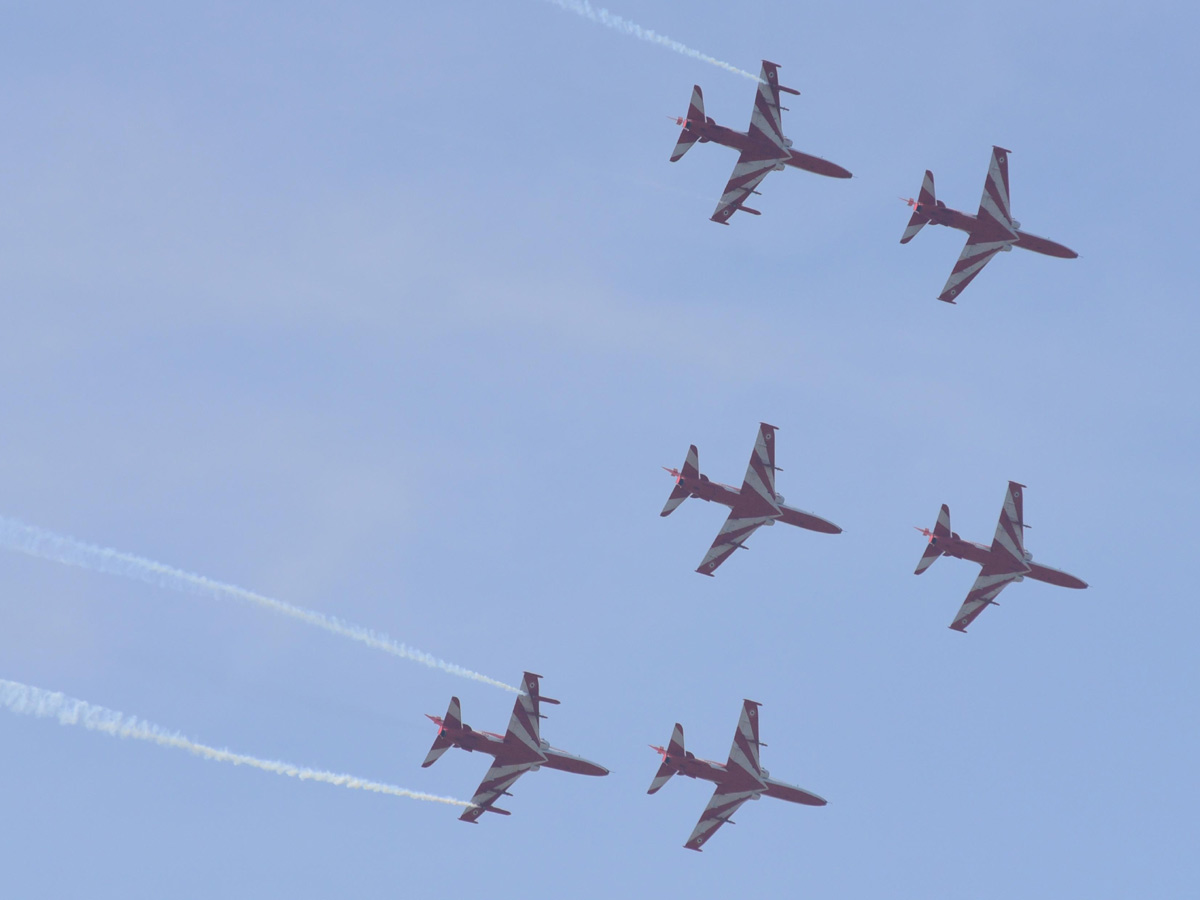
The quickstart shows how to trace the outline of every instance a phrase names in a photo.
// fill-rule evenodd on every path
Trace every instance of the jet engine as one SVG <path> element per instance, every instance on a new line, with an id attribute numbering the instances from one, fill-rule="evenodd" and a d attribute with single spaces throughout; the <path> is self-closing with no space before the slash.
<path id="1" fill-rule="evenodd" d="M 791 139 L 784 137 L 784 144 L 786 148 L 792 148 L 793 144 Z"/>
<path id="2" fill-rule="evenodd" d="M 1029 550 L 1023 550 L 1023 556 L 1026 561 L 1032 561 L 1033 555 Z"/>
<path id="3" fill-rule="evenodd" d="M 774 171 L 782 171 L 786 168 L 786 164 L 783 162 L 778 162 L 774 167 Z"/>
<path id="4" fill-rule="evenodd" d="M 1012 225 L 1015 229 L 1021 229 L 1021 224 L 1018 220 L 1012 219 L 1011 221 Z"/>

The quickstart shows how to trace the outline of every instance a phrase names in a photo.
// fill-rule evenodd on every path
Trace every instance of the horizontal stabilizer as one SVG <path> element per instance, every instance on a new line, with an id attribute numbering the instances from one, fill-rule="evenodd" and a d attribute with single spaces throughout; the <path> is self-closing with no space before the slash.
<path id="1" fill-rule="evenodd" d="M 930 221 L 930 214 L 936 207 L 933 175 L 931 171 L 926 170 L 924 180 L 918 197 L 915 201 L 911 199 L 904 201 L 913 207 L 913 212 L 900 241 L 902 244 L 907 243 L 919 232 L 924 225 Z"/>
<path id="2" fill-rule="evenodd" d="M 670 158 L 671 162 L 678 161 L 700 137 L 700 130 L 705 122 L 705 114 L 702 93 L 699 86 L 695 84 L 686 118 L 676 118 L 677 124 L 684 126 Z"/>
<path id="3" fill-rule="evenodd" d="M 675 477 L 676 483 L 660 515 L 665 517 L 675 510 L 691 493 L 690 489 L 687 484 L 689 480 L 699 480 L 700 474 L 698 467 L 698 452 L 696 447 L 693 443 L 690 447 L 681 470 L 668 469 L 667 471 Z"/>
<path id="4" fill-rule="evenodd" d="M 926 529 L 918 529 L 930 539 L 913 574 L 922 574 L 937 559 L 943 555 L 952 535 L 950 528 L 950 516 L 948 505 L 942 504 L 933 532 Z"/>

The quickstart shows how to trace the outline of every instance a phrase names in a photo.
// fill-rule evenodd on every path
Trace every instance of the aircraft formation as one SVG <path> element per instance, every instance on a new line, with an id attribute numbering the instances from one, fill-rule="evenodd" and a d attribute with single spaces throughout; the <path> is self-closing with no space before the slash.
<path id="1" fill-rule="evenodd" d="M 779 84 L 779 65 L 764 59 L 747 132 L 734 131 L 706 115 L 701 87 L 694 84 L 687 115 L 673 119 L 682 129 L 669 161 L 678 162 L 696 143 L 715 143 L 738 150 L 739 157 L 710 220 L 726 226 L 737 211 L 759 216 L 762 212 L 746 205 L 768 174 L 791 167 L 833 178 L 851 178 L 851 173 L 841 166 L 797 150 L 783 132 L 780 94 L 799 95 L 799 91 Z M 729 507 L 725 522 L 695 571 L 710 577 L 761 528 L 780 522 L 823 534 L 838 535 L 843 529 L 829 520 L 787 504 L 776 488 L 776 426 L 761 422 L 741 487 L 715 482 L 700 471 L 697 445 L 690 446 L 681 468 L 664 468 L 675 482 L 659 515 L 666 518 L 691 497 Z M 461 820 L 475 823 L 485 811 L 509 815 L 495 804 L 523 773 L 546 767 L 579 774 L 607 775 L 606 768 L 550 746 L 539 734 L 540 703 L 558 703 L 540 695 L 540 677 L 527 671 L 505 735 L 476 731 L 463 724 L 458 699 L 453 697 L 445 717 L 428 716 L 440 729 L 423 766 L 430 766 L 449 747 L 480 751 L 495 758 Z M 697 851 L 748 801 L 767 796 L 809 806 L 825 806 L 828 801 L 813 792 L 772 778 L 760 762 L 759 703 L 746 699 L 726 763 L 700 759 L 685 748 L 683 728 L 676 722 L 667 746 L 650 745 L 662 760 L 647 792 L 655 794 L 676 774 L 715 783 L 714 792 L 683 847 Z M 927 170 L 917 199 L 905 199 L 913 212 L 899 242 L 907 243 L 928 223 L 966 231 L 967 242 L 938 299 L 951 304 L 996 254 L 1016 247 L 1059 258 L 1075 258 L 1077 254 L 1065 246 L 1024 231 L 1010 212 L 1008 150 L 994 145 L 977 214 L 956 211 L 935 198 L 933 173 Z M 943 504 L 933 528 L 916 528 L 929 540 L 914 573 L 920 575 L 943 555 L 976 562 L 982 569 L 949 627 L 963 633 L 1009 584 L 1029 579 L 1080 590 L 1088 585 L 1078 577 L 1036 562 L 1025 548 L 1024 485 L 1010 480 L 991 546 L 963 540 L 950 529 L 949 507 Z"/>
<path id="2" fill-rule="evenodd" d="M 505 733 L 477 731 L 464 722 L 459 697 L 452 697 L 444 716 L 427 715 L 438 731 L 421 767 L 429 768 L 451 747 L 488 756 L 493 759 L 469 803 L 459 819 L 475 825 L 487 812 L 507 816 L 512 813 L 497 805 L 524 774 L 546 768 L 578 775 L 607 776 L 607 767 L 550 745 L 541 735 L 542 705 L 558 705 L 560 701 L 541 695 L 541 675 L 525 672 Z M 669 161 L 679 161 L 695 143 L 715 143 L 738 150 L 738 160 L 710 220 L 726 225 L 736 212 L 762 215 L 746 204 L 771 172 L 794 168 L 833 178 L 851 178 L 846 168 L 795 149 L 783 132 L 781 94 L 798 95 L 799 91 L 779 84 L 778 65 L 764 59 L 747 132 L 734 131 L 706 116 L 701 87 L 694 85 L 687 114 L 674 120 L 682 129 Z M 842 534 L 842 528 L 827 519 L 788 504 L 777 490 L 776 426 L 762 422 L 740 487 L 714 481 L 700 471 L 697 446 L 691 445 L 680 469 L 664 467 L 675 481 L 660 514 L 667 518 L 690 497 L 729 508 L 728 514 L 695 572 L 710 577 L 760 530 L 778 522 L 827 535 Z M 824 806 L 828 802 L 814 792 L 773 778 L 760 760 L 759 702 L 745 699 L 726 762 L 701 759 L 685 748 L 683 727 L 676 723 L 666 746 L 649 745 L 661 756 L 647 793 L 655 794 L 676 774 L 716 785 L 684 847 L 698 852 L 747 801 L 767 796 L 806 806 Z M 927 170 L 918 197 L 905 200 L 913 212 L 899 242 L 908 243 L 928 223 L 965 231 L 968 240 L 938 298 L 952 305 L 993 256 L 1016 247 L 1059 258 L 1075 258 L 1077 254 L 1065 246 L 1023 231 L 1010 212 L 1008 150 L 994 145 L 978 211 L 974 215 L 954 210 L 935 198 L 933 173 Z M 951 530 L 949 507 L 943 504 L 932 529 L 917 527 L 928 540 L 914 573 L 919 576 L 943 555 L 979 564 L 980 572 L 949 627 L 963 634 L 1008 585 L 1028 578 L 1061 587 L 1084 589 L 1088 585 L 1077 577 L 1034 561 L 1025 546 L 1024 485 L 1010 480 L 991 545 L 967 541 Z M 347 627 L 331 623 L 321 626 L 347 634 Z M 307 622 L 322 618 L 304 613 Z"/>

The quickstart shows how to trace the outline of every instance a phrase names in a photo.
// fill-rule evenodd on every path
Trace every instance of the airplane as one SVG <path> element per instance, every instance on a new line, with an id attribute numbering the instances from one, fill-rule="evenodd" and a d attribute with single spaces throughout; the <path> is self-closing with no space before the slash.
<path id="1" fill-rule="evenodd" d="M 1026 486 L 1010 480 L 993 541 L 990 546 L 963 540 L 950 529 L 950 514 L 947 504 L 942 505 L 934 530 L 913 526 L 930 540 L 913 574 L 920 575 L 942 555 L 968 560 L 982 566 L 981 572 L 949 628 L 963 632 L 988 605 L 998 605 L 995 599 L 1008 584 L 1023 581 L 1025 577 L 1068 588 L 1083 589 L 1089 587 L 1084 581 L 1063 571 L 1033 562 L 1032 554 L 1023 547 L 1023 530 L 1029 527 L 1023 521 L 1023 490 Z"/>
<path id="2" fill-rule="evenodd" d="M 509 789 L 523 773 L 544 767 L 584 775 L 603 776 L 610 773 L 607 769 L 590 761 L 550 746 L 540 735 L 540 703 L 559 705 L 560 701 L 539 695 L 539 675 L 525 672 L 523 676 L 524 692 L 517 698 L 507 731 L 503 736 L 493 733 L 476 731 L 463 723 L 459 698 L 453 696 L 445 717 L 427 716 L 439 727 L 438 733 L 422 767 L 430 767 L 451 745 L 471 752 L 476 750 L 496 757 L 472 799 L 472 805 L 460 816 L 460 820 L 475 824 L 485 811 L 508 816 L 512 813 L 493 805 L 502 796 L 511 796 Z"/>
<path id="3" fill-rule="evenodd" d="M 967 242 L 938 299 L 953 304 L 955 299 L 996 254 L 1016 247 L 1059 258 L 1076 258 L 1079 254 L 1063 245 L 1020 230 L 1021 224 L 1011 216 L 1007 154 L 1011 151 L 994 145 L 990 164 L 978 212 L 975 216 L 949 208 L 935 197 L 933 173 L 927 169 L 918 199 L 900 198 L 914 210 L 899 243 L 907 243 L 929 222 L 968 232 Z"/>
<path id="4" fill-rule="evenodd" d="M 684 747 L 683 727 L 676 722 L 668 747 L 649 745 L 662 756 L 662 761 L 647 793 L 654 794 L 676 773 L 717 783 L 715 791 L 684 847 L 700 852 L 704 843 L 725 823 L 735 824 L 730 818 L 745 801 L 758 799 L 763 795 L 811 806 L 826 806 L 826 800 L 806 790 L 771 778 L 768 771 L 760 765 L 759 748 L 766 745 L 759 741 L 758 709 L 762 704 L 746 699 L 726 764 L 698 758 Z"/>
<path id="5" fill-rule="evenodd" d="M 668 516 L 686 499 L 692 496 L 731 507 L 731 511 L 715 540 L 696 571 L 709 577 L 735 550 L 744 548 L 745 541 L 762 525 L 774 525 L 776 520 L 810 530 L 830 534 L 842 533 L 840 527 L 813 514 L 785 505 L 783 496 L 775 492 L 775 426 L 761 422 L 754 450 L 741 488 L 714 482 L 699 472 L 697 447 L 691 444 L 682 470 L 662 467 L 677 481 L 660 515 Z"/>
<path id="6" fill-rule="evenodd" d="M 720 125 L 705 115 L 701 88 L 695 84 L 686 117 L 672 117 L 683 129 L 669 160 L 676 162 L 697 142 L 714 142 L 740 151 L 739 159 L 711 220 L 724 225 L 737 210 L 760 216 L 761 212 L 744 205 L 751 194 L 758 195 L 757 187 L 771 171 L 782 171 L 788 166 L 831 177 L 852 178 L 850 171 L 825 160 L 792 149 L 792 141 L 783 135 L 781 120 L 780 92 L 799 95 L 799 91 L 778 84 L 777 64 L 764 60 L 748 132 L 738 132 Z"/>

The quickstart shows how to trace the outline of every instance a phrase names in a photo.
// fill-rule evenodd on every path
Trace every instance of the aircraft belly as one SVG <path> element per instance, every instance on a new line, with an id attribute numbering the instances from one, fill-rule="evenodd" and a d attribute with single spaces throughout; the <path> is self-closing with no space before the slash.
<path id="1" fill-rule="evenodd" d="M 837 534 L 842 532 L 841 527 L 815 515 L 788 507 L 781 507 L 782 511 L 781 521 L 787 524 L 822 533 L 831 534 Z"/>
<path id="2" fill-rule="evenodd" d="M 775 798 L 805 805 L 816 806 L 822 806 L 827 805 L 827 801 L 822 797 L 795 786 L 778 782 L 768 781 L 766 795 Z"/>
<path id="3" fill-rule="evenodd" d="M 609 770 L 604 767 L 584 759 L 554 752 L 554 750 L 546 751 L 546 759 L 543 763 L 544 767 L 576 774 L 596 776 L 601 776 L 609 774 Z"/>
<path id="4" fill-rule="evenodd" d="M 827 177 L 842 178 L 851 178 L 852 174 L 846 169 L 836 164 L 824 159 L 797 151 L 792 150 L 790 159 L 786 161 L 787 165 Z"/>
<path id="5" fill-rule="evenodd" d="M 1058 586 L 1077 589 L 1087 588 L 1088 584 L 1075 576 L 1062 571 L 1031 562 L 1031 571 L 1027 576 L 1031 579 Z"/>
<path id="6" fill-rule="evenodd" d="M 1045 255 L 1061 258 L 1078 258 L 1078 253 L 1058 243 L 1038 236 L 1018 231 L 1019 239 L 1015 246 Z"/>

